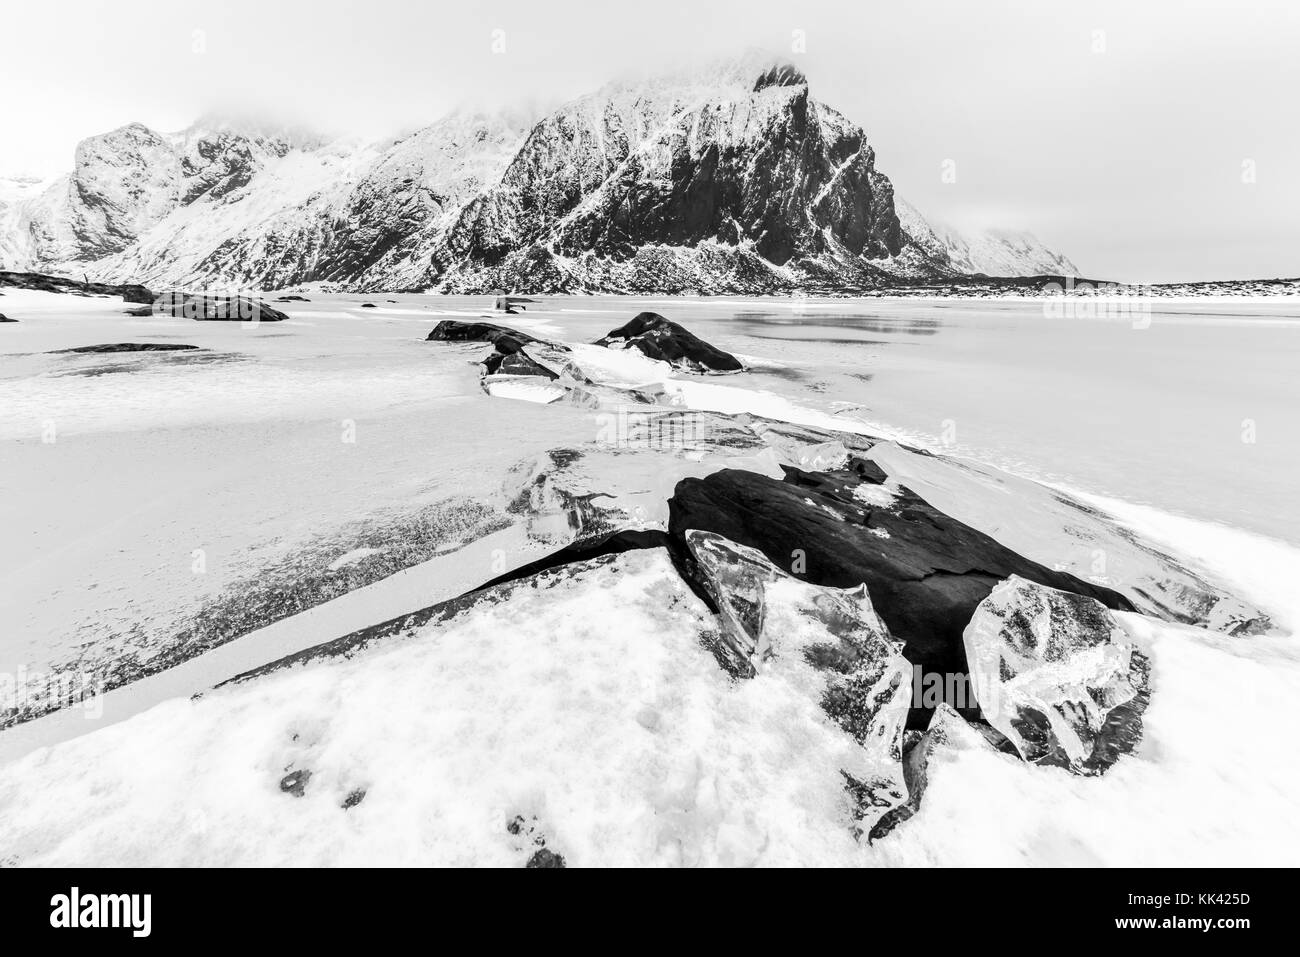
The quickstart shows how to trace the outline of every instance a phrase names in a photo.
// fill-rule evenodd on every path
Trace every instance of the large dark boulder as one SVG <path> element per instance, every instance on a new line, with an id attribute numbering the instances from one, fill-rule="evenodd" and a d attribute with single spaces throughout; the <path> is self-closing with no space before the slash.
<path id="1" fill-rule="evenodd" d="M 494 351 L 482 361 L 488 375 L 538 376 L 553 380 L 558 378 L 558 374 L 530 357 L 519 345 L 505 336 L 496 341 Z"/>
<path id="2" fill-rule="evenodd" d="M 9 318 L 3 314 L 0 314 L 0 323 L 15 323 L 19 320 Z"/>
<path id="3" fill-rule="evenodd" d="M 1012 575 L 1094 599 L 1111 609 L 1133 610 L 1122 595 L 1026 559 L 982 533 L 942 513 L 904 487 L 893 493 L 882 485 L 885 475 L 874 463 L 852 458 L 848 470 L 816 473 L 787 468 L 784 481 L 733 468 L 679 482 L 669 503 L 669 531 L 682 555 L 688 553 L 685 534 L 689 528 L 715 532 L 739 544 L 755 548 L 783 570 L 815 584 L 846 589 L 866 584 L 872 604 L 895 638 L 904 643 L 904 655 L 925 673 L 949 679 L 969 674 L 962 633 L 976 609 L 1000 582 Z M 925 709 L 914 707 L 908 726 L 924 727 L 929 718 Z M 942 681 L 945 690 L 959 686 L 951 680 Z M 967 706 L 963 712 L 972 718 L 979 712 Z M 948 702 L 966 707 L 967 701 Z"/>
<path id="4" fill-rule="evenodd" d="M 594 344 L 607 347 L 634 348 L 650 358 L 669 362 L 676 368 L 691 372 L 730 372 L 743 371 L 743 366 L 736 357 L 719 349 L 699 338 L 680 325 L 654 312 L 642 312 L 623 326 L 613 330 Z"/>
<path id="5" fill-rule="evenodd" d="M 491 344 L 494 350 L 481 361 L 486 375 L 538 376 L 553 380 L 558 378 L 558 373 L 539 362 L 524 351 L 526 345 L 563 352 L 569 351 L 567 347 L 559 343 L 547 342 L 517 330 L 484 322 L 464 322 L 453 320 L 442 320 L 429 334 L 426 341 L 481 342 Z"/>
<path id="6" fill-rule="evenodd" d="M 520 344 L 542 342 L 535 337 L 520 331 L 486 322 L 466 322 L 455 320 L 441 320 L 428 335 L 425 341 L 474 342 L 496 343 L 498 339 L 504 336 Z"/>
<path id="7" fill-rule="evenodd" d="M 289 316 L 260 300 L 237 295 L 230 296 L 197 294 L 176 291 L 163 293 L 153 303 L 152 310 L 154 314 L 205 321 L 258 322 L 276 322 L 286 320 Z"/>

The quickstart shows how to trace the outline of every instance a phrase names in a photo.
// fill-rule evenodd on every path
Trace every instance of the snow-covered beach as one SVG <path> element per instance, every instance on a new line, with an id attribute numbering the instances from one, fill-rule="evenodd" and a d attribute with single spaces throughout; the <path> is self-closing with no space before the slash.
<path id="1" fill-rule="evenodd" d="M 289 319 L 255 326 L 125 314 L 121 301 L 5 289 L 0 310 L 17 318 L 0 340 L 1 509 L 11 546 L 3 555 L 4 672 L 80 671 L 115 690 L 0 731 L 0 843 L 8 863 L 522 863 L 543 840 L 571 864 L 1286 864 L 1297 842 L 1292 775 L 1274 756 L 1289 746 L 1283 715 L 1300 682 L 1294 582 L 1300 538 L 1287 504 L 1294 388 L 1285 372 L 1300 335 L 1286 303 L 1156 303 L 1149 327 L 1045 316 L 1040 302 L 547 297 L 495 322 L 563 345 L 600 402 L 540 404 L 486 393 L 478 378 L 485 345 L 424 341 L 437 321 L 491 314 L 483 297 L 320 294 L 276 305 Z M 1127 641 L 1151 658 L 1151 693 L 1140 744 L 1101 776 L 1079 776 L 960 740 L 935 754 L 920 811 L 880 841 L 855 840 L 843 776 L 864 760 L 816 700 L 820 675 L 791 653 L 751 680 L 730 678 L 701 641 L 715 615 L 684 583 L 663 549 L 632 550 L 507 583 L 447 614 L 336 654 L 211 690 L 234 675 L 464 594 L 604 526 L 662 530 L 675 483 L 726 468 L 779 475 L 779 465 L 838 467 L 827 433 L 867 437 L 870 459 L 929 503 L 1035 561 L 1123 591 L 1148 559 L 1124 538 L 1077 537 L 1039 478 L 1098 508 L 1231 599 L 1270 618 L 1269 634 L 1234 634 L 1117 611 Z M 661 313 L 745 362 L 747 372 L 705 378 L 591 343 L 645 309 Z M 647 447 L 607 442 L 613 392 L 654 396 L 646 411 L 700 415 L 689 441 Z M 142 341 L 198 346 L 197 351 L 91 354 L 57 350 Z"/>

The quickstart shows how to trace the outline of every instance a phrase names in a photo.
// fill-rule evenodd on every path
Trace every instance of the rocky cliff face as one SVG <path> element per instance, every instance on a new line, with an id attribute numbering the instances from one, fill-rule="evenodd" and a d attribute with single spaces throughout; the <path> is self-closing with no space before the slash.
<path id="1" fill-rule="evenodd" d="M 670 78 L 651 88 L 613 86 L 569 105 L 536 125 L 496 186 L 469 204 L 449 231 L 433 278 L 453 289 L 504 284 L 520 273 L 539 274 L 558 288 L 638 289 L 656 269 L 671 276 L 665 287 L 711 288 L 720 282 L 760 288 L 794 287 L 838 262 L 861 263 L 898 254 L 902 241 L 888 178 L 874 169 L 874 154 L 859 128 L 810 98 L 807 82 L 796 69 L 743 59 L 704 77 Z"/>
<path id="2" fill-rule="evenodd" d="M 494 182 L 517 148 L 527 127 L 510 117 L 454 114 L 420 131 L 379 148 L 368 150 L 344 164 L 333 183 L 322 185 L 299 206 L 286 208 L 268 223 L 254 225 L 224 239 L 195 266 L 199 276 L 229 277 L 235 282 L 269 289 L 319 281 L 366 289 L 397 289 L 427 286 L 430 265 L 444 233 L 463 207 Z"/>
<path id="3" fill-rule="evenodd" d="M 864 289 L 892 282 L 1022 267 L 1014 247 L 960 246 L 955 234 L 940 236 L 916 215 L 901 225 L 892 189 L 861 129 L 811 96 L 806 78 L 792 65 L 751 54 L 697 71 L 605 87 L 540 119 L 456 114 L 395 142 L 364 147 L 282 134 L 246 133 L 217 123 L 165 137 L 136 124 L 82 142 L 74 173 L 1 215 L 0 266 L 167 285 L 279 288 L 321 281 L 365 290 L 431 288 L 445 291 L 782 292 L 797 289 Z"/>

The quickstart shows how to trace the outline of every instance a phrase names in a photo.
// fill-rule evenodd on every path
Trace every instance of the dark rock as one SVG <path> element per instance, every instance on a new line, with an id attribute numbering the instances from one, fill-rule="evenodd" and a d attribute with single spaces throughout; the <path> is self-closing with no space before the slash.
<path id="1" fill-rule="evenodd" d="M 482 322 L 462 322 L 454 320 L 442 320 L 429 334 L 425 341 L 484 342 L 492 344 L 495 349 L 482 361 L 488 375 L 508 375 L 539 376 L 553 380 L 559 377 L 557 373 L 524 352 L 525 345 L 535 345 L 559 351 L 568 351 L 567 347 L 557 343 L 549 343 L 517 330 Z"/>
<path id="2" fill-rule="evenodd" d="M 488 375 L 505 375 L 538 376 L 553 380 L 558 378 L 558 374 L 534 360 L 520 348 L 514 348 L 507 352 L 503 350 L 503 345 L 514 341 L 504 337 L 495 343 L 495 351 L 482 360 Z"/>
<path id="3" fill-rule="evenodd" d="M 551 571 L 562 572 L 567 566 L 629 551 L 662 547 L 668 548 L 671 543 L 663 532 L 655 530 L 637 530 L 633 529 L 601 534 L 579 539 L 551 554 L 506 573 L 480 586 L 478 590 L 482 591 L 530 578 Z M 579 506 L 585 503 L 575 503 Z"/>
<path id="4" fill-rule="evenodd" d="M 503 293 L 497 293 L 494 304 L 495 310 L 509 314 L 515 314 L 521 310 L 526 310 L 526 304 L 536 302 L 533 298 L 510 296 Z"/>
<path id="5" fill-rule="evenodd" d="M 361 304 L 359 308 L 376 308 L 375 304 L 367 302 Z"/>
<path id="6" fill-rule="evenodd" d="M 743 365 L 733 356 L 700 339 L 680 325 L 654 312 L 642 312 L 622 327 L 613 330 L 594 344 L 607 347 L 614 346 L 636 349 L 651 359 L 667 361 L 676 368 L 691 372 L 734 372 L 743 370 Z"/>
<path id="7" fill-rule="evenodd" d="M 155 298 L 154 294 L 150 290 L 143 286 L 139 285 L 124 285 L 115 288 L 119 290 L 124 302 L 131 303 L 147 304 L 153 302 Z"/>
<path id="8" fill-rule="evenodd" d="M 505 336 L 513 340 L 517 344 L 537 343 L 542 341 L 526 333 L 486 322 L 466 322 L 455 320 L 442 320 L 430 332 L 425 341 L 474 342 L 495 343 L 499 337 Z"/>
<path id="9" fill-rule="evenodd" d="M 1175 557 L 1152 546 L 1095 507 L 1033 481 L 968 461 L 962 462 L 908 450 L 891 443 L 878 443 L 864 455 L 884 467 L 893 482 L 904 484 L 953 517 L 995 535 L 1001 543 L 1021 555 L 1107 586 L 1129 598 L 1139 613 L 1237 636 L 1260 634 L 1276 630 L 1267 612 L 1224 590 Z M 1096 565 L 1099 556 L 1105 556 L 1102 568 Z M 1091 576 L 1105 574 L 1100 581 Z"/>
<path id="10" fill-rule="evenodd" d="M 124 284 L 120 285 L 82 281 L 42 274 L 0 271 L 0 286 L 58 293 L 101 296 L 112 295 L 121 296 L 126 303 L 154 303 L 155 296 L 149 289 L 137 284 Z"/>
<path id="11" fill-rule="evenodd" d="M 521 815 L 517 815 L 507 823 L 507 832 L 520 840 L 523 847 L 531 846 L 537 848 L 531 855 L 526 864 L 526 868 L 564 868 L 566 865 L 563 857 L 545 847 L 545 837 L 540 828 L 537 818 L 526 819 Z"/>
<path id="12" fill-rule="evenodd" d="M 345 798 L 341 806 L 345 811 L 360 804 L 368 792 L 364 789 L 358 788 L 349 792 Z"/>
<path id="13" fill-rule="evenodd" d="M 200 348 L 194 345 L 174 343 L 134 343 L 124 342 L 76 347 L 58 350 L 54 350 L 51 354 L 81 353 L 117 353 L 196 350 Z"/>
<path id="14" fill-rule="evenodd" d="M 3 314 L 0 314 L 0 323 L 15 323 L 19 320 L 9 318 Z"/>
<path id="15" fill-rule="evenodd" d="M 278 297 L 276 301 L 281 302 L 310 302 L 311 300 L 302 296 L 293 294 Z"/>
<path id="16" fill-rule="evenodd" d="M 927 676 L 940 676 L 944 690 L 963 686 L 969 670 L 962 635 L 975 610 L 999 582 L 1013 575 L 1095 599 L 1110 609 L 1132 610 L 1124 596 L 1022 558 L 993 539 L 938 511 L 904 487 L 892 495 L 878 483 L 880 468 L 853 457 L 847 470 L 817 473 L 788 468 L 784 482 L 743 470 L 722 470 L 702 479 L 690 478 L 678 483 L 669 505 L 669 533 L 685 554 L 687 530 L 714 531 L 736 543 L 758 549 L 781 570 L 815 584 L 849 589 L 865 583 L 872 604 L 895 639 L 904 643 L 904 655 Z M 929 714 L 914 705 L 908 727 L 925 728 Z M 860 500 L 853 491 L 864 485 L 872 493 Z M 977 715 L 969 706 L 962 714 Z"/>
<path id="17" fill-rule="evenodd" d="M 312 775 L 311 770 L 297 770 L 289 773 L 280 780 L 279 785 L 281 791 L 297 797 L 304 796 L 306 787 Z"/>
<path id="18" fill-rule="evenodd" d="M 261 301 L 241 296 L 226 296 L 195 294 L 180 292 L 168 292 L 160 295 L 153 303 L 153 314 L 189 319 L 213 321 L 274 322 L 287 320 L 286 315 Z"/>
<path id="19" fill-rule="evenodd" d="M 564 857 L 545 848 L 541 848 L 531 856 L 525 866 L 530 869 L 539 868 L 566 868 Z"/>

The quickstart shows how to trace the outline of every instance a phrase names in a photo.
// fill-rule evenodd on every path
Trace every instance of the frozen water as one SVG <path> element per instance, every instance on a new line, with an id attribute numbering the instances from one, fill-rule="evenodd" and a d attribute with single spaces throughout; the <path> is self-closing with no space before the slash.
<path id="1" fill-rule="evenodd" d="M 1104 606 L 1092 599 L 1050 588 L 1013 576 L 997 586 L 977 608 L 962 636 L 983 716 L 1010 741 L 1027 761 L 1066 767 L 1080 773 L 1105 769 L 1117 758 L 1118 750 L 1107 747 L 1117 736 L 1131 743 L 1139 734 L 1138 715 L 1130 708 L 1121 716 L 1117 710 L 1132 703 L 1145 688 L 1146 668 L 1138 665 L 1130 639 Z"/>

